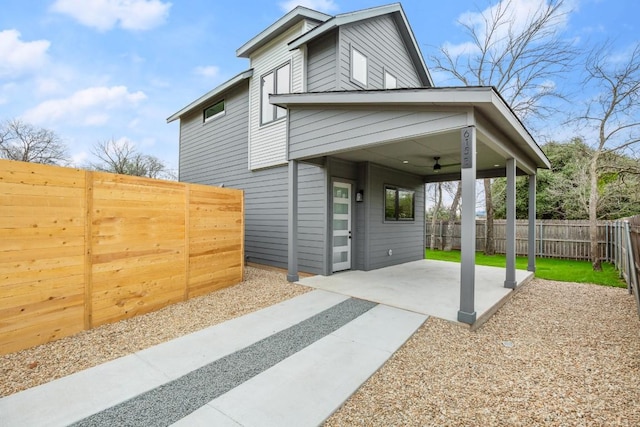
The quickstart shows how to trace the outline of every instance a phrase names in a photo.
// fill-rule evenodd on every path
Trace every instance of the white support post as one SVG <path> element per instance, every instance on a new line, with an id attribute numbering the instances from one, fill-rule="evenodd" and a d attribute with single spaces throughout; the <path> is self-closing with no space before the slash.
<path id="1" fill-rule="evenodd" d="M 290 160 L 288 166 L 288 269 L 287 280 L 290 282 L 295 282 L 299 280 L 298 269 L 297 233 L 298 229 L 298 162 L 295 160 Z"/>
<path id="2" fill-rule="evenodd" d="M 516 169 L 516 164 L 515 159 L 511 158 L 506 160 L 506 176 L 507 180 L 506 187 L 506 231 L 505 235 L 506 263 L 506 277 L 504 283 L 505 288 L 515 289 L 517 284 L 515 272 L 516 246 Z"/>
<path id="3" fill-rule="evenodd" d="M 461 130 L 462 148 L 462 162 L 461 176 L 462 194 L 461 217 L 461 263 L 460 286 L 460 308 L 458 312 L 458 321 L 469 324 L 476 323 L 476 312 L 474 307 L 475 299 L 475 257 L 476 235 L 475 217 L 476 199 L 476 136 L 475 127 L 470 126 Z"/>
<path id="4" fill-rule="evenodd" d="M 529 176 L 529 188 L 528 225 L 528 266 L 527 270 L 531 272 L 536 272 L 536 225 L 535 227 L 536 219 L 536 180 L 537 176 L 534 174 Z"/>

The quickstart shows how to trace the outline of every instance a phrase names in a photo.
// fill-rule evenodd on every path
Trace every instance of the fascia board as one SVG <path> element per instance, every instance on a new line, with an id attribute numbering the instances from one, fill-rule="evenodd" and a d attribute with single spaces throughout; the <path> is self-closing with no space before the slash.
<path id="1" fill-rule="evenodd" d="M 324 22 L 332 18 L 331 16 L 302 6 L 298 6 L 240 47 L 236 51 L 236 57 L 248 58 L 251 53 L 290 27 L 291 25 L 304 19 L 310 19 L 320 22 Z"/>
<path id="2" fill-rule="evenodd" d="M 252 77 L 253 73 L 253 69 L 249 69 L 239 74 L 228 80 L 194 101 L 172 115 L 167 119 L 167 123 L 174 121 L 194 109 L 209 101 L 242 81 Z"/>

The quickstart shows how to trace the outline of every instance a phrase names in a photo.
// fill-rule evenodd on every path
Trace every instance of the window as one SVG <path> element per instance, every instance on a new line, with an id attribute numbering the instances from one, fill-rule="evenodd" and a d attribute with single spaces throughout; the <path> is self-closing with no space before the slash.
<path id="1" fill-rule="evenodd" d="M 351 48 L 351 79 L 360 84 L 366 87 L 368 83 L 368 61 L 367 57 L 354 48 Z"/>
<path id="2" fill-rule="evenodd" d="M 266 124 L 286 116 L 287 110 L 269 103 L 269 94 L 285 94 L 290 92 L 290 64 L 288 63 L 264 75 L 261 80 L 261 123 Z"/>
<path id="3" fill-rule="evenodd" d="M 387 89 L 396 89 L 397 87 L 397 78 L 385 70 L 384 81 L 384 88 Z"/>
<path id="4" fill-rule="evenodd" d="M 225 112 L 225 104 L 224 100 L 222 100 L 205 109 L 203 114 L 203 118 L 204 122 L 206 122 L 216 117 L 223 116 Z"/>
<path id="5" fill-rule="evenodd" d="M 414 209 L 415 211 L 414 191 L 386 185 L 385 188 L 385 221 L 411 221 L 415 220 Z"/>

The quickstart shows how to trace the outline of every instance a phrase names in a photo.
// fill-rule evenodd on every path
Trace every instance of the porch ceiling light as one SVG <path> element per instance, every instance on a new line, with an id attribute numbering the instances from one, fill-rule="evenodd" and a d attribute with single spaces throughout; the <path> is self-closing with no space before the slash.
<path id="1" fill-rule="evenodd" d="M 434 157 L 435 163 L 433 167 L 434 172 L 438 172 L 440 171 L 442 167 L 439 163 L 439 161 L 440 157 Z"/>

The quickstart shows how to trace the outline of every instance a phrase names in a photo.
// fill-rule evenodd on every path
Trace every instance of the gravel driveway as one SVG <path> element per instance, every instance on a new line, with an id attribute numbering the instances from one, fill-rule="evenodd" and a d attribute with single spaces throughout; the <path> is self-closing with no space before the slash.
<path id="1" fill-rule="evenodd" d="M 363 425 L 370 426 L 411 425 L 421 426 L 516 425 L 640 426 L 640 324 L 633 299 L 625 289 L 535 279 L 524 287 L 481 328 L 473 333 L 464 327 L 431 317 L 403 347 L 326 422 L 326 426 Z M 4 396 L 261 308 L 305 292 L 307 288 L 287 283 L 282 273 L 247 267 L 244 283 L 152 313 L 101 327 L 34 348 L 0 357 L 0 396 Z"/>

